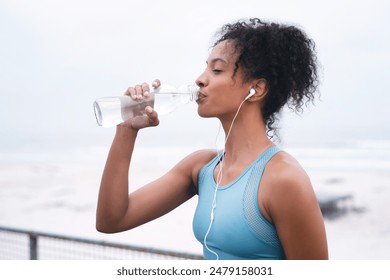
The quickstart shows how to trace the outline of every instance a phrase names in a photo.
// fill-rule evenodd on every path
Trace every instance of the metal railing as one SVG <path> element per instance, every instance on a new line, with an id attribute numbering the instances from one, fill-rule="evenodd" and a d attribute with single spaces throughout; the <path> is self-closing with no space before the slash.
<path id="1" fill-rule="evenodd" d="M 5 227 L 0 226 L 0 259 L 28 259 L 32 260 L 45 259 L 54 259 L 59 260 L 68 259 L 72 259 L 76 260 L 85 259 L 93 260 L 98 259 L 134 259 L 138 260 L 147 259 L 202 259 L 202 255 L 193 254 L 129 245 L 68 236 Z"/>

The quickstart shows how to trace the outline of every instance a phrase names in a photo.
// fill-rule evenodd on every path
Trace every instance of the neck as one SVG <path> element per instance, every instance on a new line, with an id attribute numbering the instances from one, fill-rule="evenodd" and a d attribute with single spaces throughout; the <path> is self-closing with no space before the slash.
<path id="1" fill-rule="evenodd" d="M 272 144 L 266 133 L 266 127 L 261 115 L 257 110 L 251 113 L 249 110 L 244 112 L 239 112 L 236 119 L 232 125 L 233 118 L 229 118 L 229 120 L 221 120 L 222 125 L 226 135 L 225 142 L 226 140 L 225 149 L 225 161 L 230 162 L 251 161 L 255 159 L 258 155 Z M 247 107 L 242 109 L 246 111 Z"/>

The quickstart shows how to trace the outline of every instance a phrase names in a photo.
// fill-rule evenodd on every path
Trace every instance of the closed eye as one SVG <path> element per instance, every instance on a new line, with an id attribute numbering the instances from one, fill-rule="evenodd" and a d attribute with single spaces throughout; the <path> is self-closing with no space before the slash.
<path id="1" fill-rule="evenodd" d="M 223 71 L 220 69 L 213 69 L 212 71 L 215 73 L 219 73 Z"/>

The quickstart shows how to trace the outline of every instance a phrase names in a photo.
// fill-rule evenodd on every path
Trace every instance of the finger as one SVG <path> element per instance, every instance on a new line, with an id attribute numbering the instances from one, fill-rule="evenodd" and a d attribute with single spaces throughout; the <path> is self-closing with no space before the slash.
<path id="1" fill-rule="evenodd" d="M 141 85 L 136 85 L 135 87 L 136 99 L 141 99 L 142 97 L 142 89 Z"/>
<path id="2" fill-rule="evenodd" d="M 153 87 L 156 88 L 160 86 L 161 85 L 161 81 L 159 79 L 155 79 L 152 84 Z"/>
<path id="3" fill-rule="evenodd" d="M 157 126 L 159 123 L 158 115 L 156 111 L 150 106 L 147 106 L 145 109 L 146 114 L 149 119 L 149 122 L 150 126 Z"/>
<path id="4" fill-rule="evenodd" d="M 137 98 L 136 97 L 136 93 L 134 88 L 132 87 L 130 87 L 126 90 L 125 95 L 129 96 L 133 99 Z"/>
<path id="5" fill-rule="evenodd" d="M 148 84 L 144 82 L 145 83 L 142 83 L 141 87 L 143 92 L 143 96 L 145 97 L 149 97 L 150 95 L 150 91 L 149 84 Z"/>

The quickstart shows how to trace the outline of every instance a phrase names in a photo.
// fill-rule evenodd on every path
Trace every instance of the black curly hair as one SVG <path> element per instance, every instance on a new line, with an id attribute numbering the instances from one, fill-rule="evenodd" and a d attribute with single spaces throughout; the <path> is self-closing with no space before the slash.
<path id="1" fill-rule="evenodd" d="M 278 114 L 285 105 L 296 112 L 301 112 L 303 105 L 313 101 L 319 82 L 315 44 L 303 31 L 294 26 L 275 23 L 268 23 L 256 18 L 245 20 L 241 20 L 235 23 L 224 25 L 216 35 L 216 39 L 214 46 L 225 40 L 231 40 L 238 55 L 233 76 L 237 73 L 238 68 L 242 67 L 245 81 L 264 78 L 267 82 L 267 93 L 261 109 L 266 126 L 268 135 L 272 138 L 272 134 L 277 136 L 277 129 L 274 127 L 278 120 Z"/>

